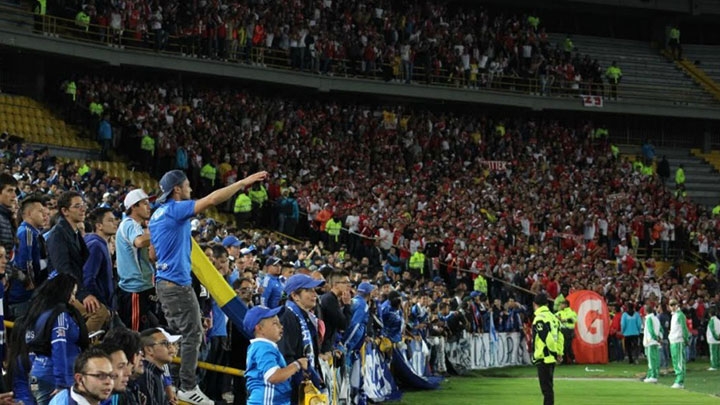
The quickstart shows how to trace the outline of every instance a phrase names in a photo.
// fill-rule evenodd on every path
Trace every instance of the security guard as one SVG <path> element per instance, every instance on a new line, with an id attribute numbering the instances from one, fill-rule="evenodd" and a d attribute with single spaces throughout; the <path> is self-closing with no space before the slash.
<path id="1" fill-rule="evenodd" d="M 568 300 L 564 299 L 559 306 L 560 309 L 556 315 L 561 324 L 561 330 L 564 340 L 564 361 L 570 364 L 575 363 L 575 357 L 572 348 L 572 341 L 574 338 L 575 330 L 575 326 L 577 322 L 577 313 L 571 308 Z"/>
<path id="2" fill-rule="evenodd" d="M 416 252 L 410 257 L 408 266 L 413 276 L 425 277 L 424 270 L 425 272 L 425 263 L 426 257 L 423 251 L 423 247 L 418 245 Z"/>
<path id="3" fill-rule="evenodd" d="M 251 218 L 252 202 L 250 198 L 247 194 L 247 190 L 241 190 L 240 194 L 239 194 L 234 203 L 234 213 L 236 221 L 236 225 L 238 229 L 244 229 L 248 224 Z"/>
<path id="4" fill-rule="evenodd" d="M 539 382 L 544 399 L 544 405 L 554 405 L 553 375 L 556 362 L 562 361 L 564 346 L 564 339 L 560 329 L 560 323 L 548 308 L 548 300 L 545 293 L 538 293 L 534 299 L 533 342 L 533 363 L 537 366 Z"/>
<path id="5" fill-rule="evenodd" d="M 620 81 L 622 77 L 622 73 L 621 69 L 617 66 L 617 62 L 613 61 L 611 66 L 608 67 L 605 74 L 610 85 L 610 95 L 611 99 L 617 100 L 617 88 Z"/>

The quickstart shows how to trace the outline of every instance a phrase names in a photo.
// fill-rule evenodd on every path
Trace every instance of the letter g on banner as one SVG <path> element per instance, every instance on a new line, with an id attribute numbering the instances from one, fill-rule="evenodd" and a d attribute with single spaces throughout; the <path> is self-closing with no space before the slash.
<path id="1" fill-rule="evenodd" d="M 576 325 L 576 337 L 573 341 L 573 349 L 578 363 L 603 364 L 608 362 L 607 344 L 610 322 L 608 309 L 605 300 L 598 294 L 594 292 L 586 290 L 571 293 L 567 298 L 571 304 L 571 308 L 578 314 L 578 321 Z"/>

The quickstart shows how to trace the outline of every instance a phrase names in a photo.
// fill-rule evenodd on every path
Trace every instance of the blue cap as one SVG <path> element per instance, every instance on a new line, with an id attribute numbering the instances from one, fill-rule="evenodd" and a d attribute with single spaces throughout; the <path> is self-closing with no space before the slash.
<path id="1" fill-rule="evenodd" d="M 309 289 L 324 285 L 326 281 L 322 280 L 316 280 L 309 276 L 304 274 L 296 274 L 287 279 L 284 290 L 288 295 L 295 291 L 299 289 Z"/>
<path id="2" fill-rule="evenodd" d="M 232 247 L 238 247 L 242 246 L 242 242 L 235 236 L 231 235 L 226 237 L 222 240 L 222 244 L 225 248 Z"/>
<path id="3" fill-rule="evenodd" d="M 433 279 L 433 282 L 436 283 L 444 283 L 444 281 L 441 277 L 437 276 L 436 275 Z"/>
<path id="4" fill-rule="evenodd" d="M 358 292 L 363 294 L 364 295 L 370 294 L 376 287 L 373 285 L 367 282 L 362 282 L 357 288 Z"/>
<path id="5" fill-rule="evenodd" d="M 261 305 L 259 306 L 255 306 L 248 310 L 243 321 L 243 327 L 250 336 L 254 336 L 254 331 L 256 326 L 264 319 L 270 318 L 278 314 L 282 310 L 282 306 L 272 309 Z"/>
<path id="6" fill-rule="evenodd" d="M 265 266 L 278 265 L 283 261 L 279 258 L 274 256 L 271 256 L 266 259 Z"/>
<path id="7" fill-rule="evenodd" d="M 473 291 L 470 293 L 470 297 L 473 298 L 477 297 L 481 295 L 481 292 L 477 291 Z"/>
<path id="8" fill-rule="evenodd" d="M 159 183 L 162 193 L 160 197 L 158 197 L 156 201 L 163 204 L 172 193 L 174 187 L 182 184 L 187 178 L 184 172 L 180 170 L 171 170 L 164 174 Z"/>

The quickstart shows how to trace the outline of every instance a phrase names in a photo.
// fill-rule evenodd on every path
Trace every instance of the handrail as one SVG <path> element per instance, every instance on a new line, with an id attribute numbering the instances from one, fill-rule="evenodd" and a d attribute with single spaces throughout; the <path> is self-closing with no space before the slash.
<path id="1" fill-rule="evenodd" d="M 244 377 L 244 370 L 223 366 L 221 366 L 205 362 L 198 361 L 198 368 L 201 368 L 210 371 L 218 372 L 226 374 L 240 377 Z M 8 329 L 12 329 L 14 326 L 14 322 L 5 320 L 3 325 Z M 172 362 L 176 364 L 181 364 L 181 359 L 178 357 L 174 357 Z"/>
<path id="2" fill-rule="evenodd" d="M 116 32 L 110 27 L 90 23 L 86 28 L 77 25 L 74 20 L 45 14 L 33 29 L 43 35 L 120 49 L 196 58 L 206 58 L 212 56 L 203 50 L 199 42 L 190 37 L 168 35 L 157 39 L 153 33 L 126 29 Z M 404 82 L 402 65 L 397 62 L 393 63 L 380 62 L 377 66 L 360 60 L 311 58 L 306 69 L 301 70 L 293 60 L 289 50 L 252 46 L 241 47 L 237 45 L 237 52 L 229 51 L 225 59 L 213 58 L 215 62 L 228 63 L 239 63 L 264 68 L 301 71 L 367 80 Z M 537 76 L 529 79 L 514 78 L 504 74 L 477 73 L 478 85 L 475 90 L 466 74 L 456 78 L 448 66 L 428 71 L 419 62 L 412 65 L 411 80 L 414 85 L 425 85 L 433 87 L 465 88 L 469 91 L 493 91 L 528 94 L 540 97 L 542 92 L 541 78 Z M 625 100 L 661 101 L 719 106 L 711 100 L 698 100 L 698 89 L 672 85 L 659 86 L 624 83 L 619 86 L 619 96 Z M 587 81 L 577 84 L 558 76 L 547 83 L 545 95 L 556 97 L 573 97 L 590 93 L 590 85 Z M 15 17 L 19 26 L 28 25 L 28 18 L 35 14 L 10 7 L 0 6 L 0 14 L 5 13 Z M 595 95 L 609 96 L 609 83 L 596 84 Z M 478 86 L 484 78 L 491 78 L 488 85 Z"/>

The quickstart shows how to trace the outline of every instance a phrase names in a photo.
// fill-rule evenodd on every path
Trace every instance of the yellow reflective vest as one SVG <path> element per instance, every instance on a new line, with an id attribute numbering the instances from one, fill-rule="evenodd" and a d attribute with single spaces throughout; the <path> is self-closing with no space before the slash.
<path id="1" fill-rule="evenodd" d="M 679 167 L 676 171 L 675 178 L 676 185 L 677 184 L 684 184 L 686 179 L 685 177 L 684 170 L 684 169 Z"/>
<path id="2" fill-rule="evenodd" d="M 264 186 L 260 185 L 259 189 L 251 189 L 248 194 L 252 202 L 259 205 L 263 205 L 264 203 L 268 198 L 267 192 Z"/>
<path id="3" fill-rule="evenodd" d="M 337 242 L 339 237 L 342 225 L 343 224 L 339 221 L 338 221 L 333 218 L 332 218 L 328 220 L 326 224 L 325 229 L 329 236 L 333 238 L 335 242 Z"/>
<path id="4" fill-rule="evenodd" d="M 234 205 L 234 213 L 246 213 L 252 211 L 252 202 L 249 196 L 245 193 L 241 193 L 236 199 Z"/>
<path id="5" fill-rule="evenodd" d="M 141 149 L 145 151 L 150 152 L 150 154 L 154 156 L 155 146 L 155 139 L 148 135 L 144 135 L 142 139 L 141 140 Z"/>
<path id="6" fill-rule="evenodd" d="M 562 310 L 557 312 L 557 317 L 561 324 L 561 328 L 570 329 L 574 329 L 577 322 L 577 315 L 574 310 L 568 306 Z"/>
<path id="7" fill-rule="evenodd" d="M 409 268 L 419 271 L 421 275 L 424 274 L 425 261 L 426 257 L 425 257 L 424 253 L 420 252 L 421 251 L 417 251 L 409 258 Z"/>
<path id="8" fill-rule="evenodd" d="M 201 177 L 210 181 L 212 186 L 216 185 L 215 184 L 215 180 L 217 175 L 217 170 L 212 164 L 208 163 L 201 168 L 200 175 Z"/>
<path id="9" fill-rule="evenodd" d="M 560 330 L 560 322 L 545 304 L 537 308 L 534 313 L 533 326 L 533 336 L 534 348 L 532 361 L 534 365 L 541 362 L 548 364 L 556 363 L 556 358 L 564 355 L 564 338 Z"/>
<path id="10" fill-rule="evenodd" d="M 77 87 L 75 82 L 71 80 L 67 84 L 65 89 L 65 93 L 71 96 L 72 96 L 73 101 L 76 101 L 77 91 Z"/>
<path id="11" fill-rule="evenodd" d="M 487 291 L 488 287 L 487 286 L 487 282 L 483 276 L 482 275 L 478 275 L 474 282 L 473 290 L 481 292 L 487 295 Z"/>

